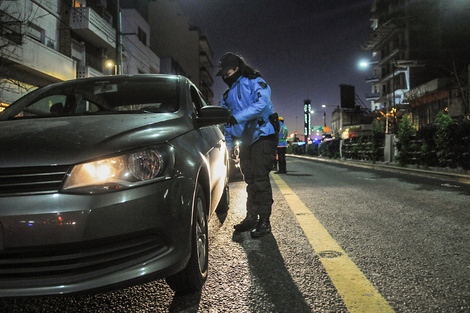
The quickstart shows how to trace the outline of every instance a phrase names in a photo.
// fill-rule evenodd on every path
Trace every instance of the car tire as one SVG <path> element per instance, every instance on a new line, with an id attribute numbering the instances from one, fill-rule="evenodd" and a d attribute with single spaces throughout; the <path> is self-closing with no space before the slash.
<path id="1" fill-rule="evenodd" d="M 216 209 L 216 213 L 225 213 L 229 210 L 230 202 L 230 198 L 229 187 L 228 183 L 227 183 L 224 189 L 224 191 L 218 205 Z"/>
<path id="2" fill-rule="evenodd" d="M 197 186 L 193 214 L 193 220 L 191 240 L 191 255 L 186 268 L 172 276 L 167 277 L 166 280 L 169 286 L 177 293 L 185 294 L 200 291 L 207 278 L 208 270 L 208 237 L 207 208 L 207 204 L 202 187 L 199 183 Z"/>

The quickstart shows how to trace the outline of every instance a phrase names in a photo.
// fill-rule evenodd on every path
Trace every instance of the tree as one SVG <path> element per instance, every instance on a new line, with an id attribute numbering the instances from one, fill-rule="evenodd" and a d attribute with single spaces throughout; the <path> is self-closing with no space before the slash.
<path id="1" fill-rule="evenodd" d="M 385 130 L 384 124 L 381 120 L 377 119 L 372 122 L 372 132 L 370 142 L 371 140 L 371 149 L 370 154 L 372 162 L 376 163 L 375 162 L 383 158 L 383 150 L 380 148 L 383 148 L 384 144 Z"/>
<path id="2" fill-rule="evenodd" d="M 2 96 L 6 93 L 18 93 L 19 90 L 27 91 L 30 87 L 29 85 L 22 83 L 21 76 L 25 76 L 25 73 L 20 73 L 15 67 L 14 61 L 16 49 L 24 43 L 24 35 L 27 33 L 29 25 L 28 20 L 28 13 L 18 7 L 20 4 L 15 2 L 0 0 L 0 103 L 9 102 Z"/>
<path id="3" fill-rule="evenodd" d="M 435 135 L 436 133 L 436 124 L 428 124 L 419 128 L 417 135 L 420 140 L 422 140 L 421 153 L 420 163 L 426 167 L 430 166 L 434 166 L 438 165 L 438 161 L 436 151 Z"/>
<path id="4" fill-rule="evenodd" d="M 416 132 L 415 128 L 412 126 L 411 119 L 409 115 L 404 115 L 401 122 L 398 126 L 398 133 L 397 135 L 398 139 L 398 143 L 397 147 L 400 153 L 396 158 L 401 166 L 404 166 L 409 163 L 411 156 L 410 152 L 411 150 L 411 141 Z"/>
<path id="5" fill-rule="evenodd" d="M 435 123 L 436 125 L 435 142 L 437 150 L 437 154 L 438 160 L 441 166 L 447 166 L 447 161 L 451 155 L 452 146 L 452 142 L 451 129 L 450 128 L 453 123 L 452 118 L 444 112 L 442 110 L 437 114 Z"/>

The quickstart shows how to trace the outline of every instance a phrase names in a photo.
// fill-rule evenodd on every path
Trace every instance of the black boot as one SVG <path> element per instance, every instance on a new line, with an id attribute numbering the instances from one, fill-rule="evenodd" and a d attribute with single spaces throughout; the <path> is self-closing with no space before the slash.
<path id="1" fill-rule="evenodd" d="M 241 231 L 241 232 L 250 230 L 254 228 L 257 224 L 258 223 L 258 219 L 257 216 L 249 214 L 247 214 L 247 215 L 243 221 L 238 224 L 234 225 L 234 229 L 237 231 Z"/>
<path id="2" fill-rule="evenodd" d="M 257 225 L 256 224 L 256 228 L 251 231 L 251 236 L 255 238 L 260 237 L 262 237 L 270 233 L 271 233 L 271 227 L 269 219 L 264 218 L 260 218 Z"/>

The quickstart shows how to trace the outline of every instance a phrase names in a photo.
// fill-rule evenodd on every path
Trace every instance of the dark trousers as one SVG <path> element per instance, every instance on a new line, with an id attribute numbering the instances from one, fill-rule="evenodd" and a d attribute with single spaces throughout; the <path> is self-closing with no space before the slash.
<path id="1" fill-rule="evenodd" d="M 258 215 L 262 218 L 269 219 L 271 212 L 273 202 L 272 191 L 269 174 L 273 167 L 276 155 L 276 151 L 277 141 L 275 135 L 261 137 L 256 142 L 248 146 L 242 144 L 240 148 L 240 165 L 243 176 L 247 186 L 247 214 L 254 215 Z"/>
<path id="2" fill-rule="evenodd" d="M 277 147 L 277 152 L 279 168 L 279 172 L 281 172 L 285 173 L 286 171 L 286 153 L 287 147 Z"/>

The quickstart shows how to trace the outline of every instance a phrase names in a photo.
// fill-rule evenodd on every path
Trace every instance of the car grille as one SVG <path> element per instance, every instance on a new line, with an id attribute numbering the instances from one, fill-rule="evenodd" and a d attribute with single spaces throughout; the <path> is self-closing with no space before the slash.
<path id="1" fill-rule="evenodd" d="M 99 275 L 143 262 L 168 250 L 168 248 L 157 234 L 147 234 L 132 238 L 114 238 L 110 240 L 99 242 L 86 242 L 74 245 L 65 245 L 50 247 L 26 248 L 0 251 L 0 286 L 16 280 L 27 280 L 30 284 L 34 280 L 49 279 L 53 277 L 90 276 L 92 272 L 99 271 Z"/>
<path id="2" fill-rule="evenodd" d="M 23 168 L 0 168 L 0 196 L 36 194 L 43 193 L 53 193 L 58 191 L 68 171 L 69 167 L 68 165 L 64 166 L 27 167 Z"/>

